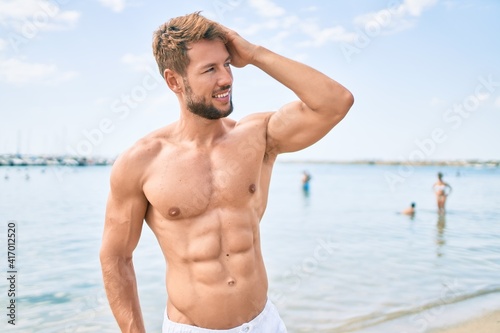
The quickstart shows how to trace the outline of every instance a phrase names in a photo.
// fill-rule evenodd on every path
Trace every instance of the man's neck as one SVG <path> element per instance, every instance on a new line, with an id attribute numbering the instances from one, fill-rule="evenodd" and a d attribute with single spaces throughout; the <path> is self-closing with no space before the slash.
<path id="1" fill-rule="evenodd" d="M 176 137 L 181 141 L 186 142 L 190 142 L 198 146 L 209 146 L 226 133 L 226 126 L 224 118 L 215 120 L 207 119 L 191 113 L 188 111 L 190 113 L 182 113 L 180 118 L 176 125 Z"/>

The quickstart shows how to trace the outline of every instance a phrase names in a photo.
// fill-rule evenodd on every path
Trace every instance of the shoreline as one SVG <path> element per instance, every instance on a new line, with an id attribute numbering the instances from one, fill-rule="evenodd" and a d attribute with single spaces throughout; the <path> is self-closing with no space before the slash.
<path id="1" fill-rule="evenodd" d="M 365 159 L 363 160 L 297 160 L 281 158 L 276 162 L 288 164 L 321 164 L 344 165 L 371 165 L 394 166 L 410 166 L 414 167 L 423 166 L 437 166 L 460 167 L 475 167 L 500 168 L 500 160 L 492 159 L 467 159 L 445 160 L 432 160 L 412 161 L 390 160 Z M 0 154 L 0 166 L 81 166 L 112 165 L 116 158 L 97 156 L 63 155 L 54 155 L 48 154 L 44 155 L 28 154 Z"/>
<path id="2" fill-rule="evenodd" d="M 426 333 L 469 333 L 473 332 L 484 333 L 496 333 L 500 332 L 500 309 L 485 313 L 479 316 L 477 316 L 459 323 L 439 328 L 433 329 L 426 331 Z"/>
<path id="3" fill-rule="evenodd" d="M 345 165 L 370 165 L 393 166 L 411 166 L 415 167 L 424 166 L 439 166 L 462 167 L 500 167 L 500 160 L 483 160 L 475 159 L 453 160 L 433 160 L 411 161 L 389 160 L 348 160 L 344 161 L 340 160 L 339 161 L 331 160 L 297 160 L 279 159 L 279 163 L 298 164 L 322 164 Z"/>
<path id="4" fill-rule="evenodd" d="M 378 333 L 382 332 L 393 333 L 399 332 L 414 333 L 500 333 L 500 292 L 494 292 L 456 302 L 448 303 L 424 309 L 420 311 L 401 316 L 375 325 L 371 325 L 366 327 L 349 331 L 354 333 Z"/>

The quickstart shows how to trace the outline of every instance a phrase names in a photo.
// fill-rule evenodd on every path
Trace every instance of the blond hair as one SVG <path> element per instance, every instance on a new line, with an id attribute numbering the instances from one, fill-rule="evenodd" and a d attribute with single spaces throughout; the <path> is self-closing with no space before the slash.
<path id="1" fill-rule="evenodd" d="M 226 44 L 226 34 L 221 25 L 202 16 L 199 11 L 184 16 L 173 18 L 160 26 L 153 34 L 153 52 L 159 68 L 160 73 L 163 77 L 165 69 L 170 69 L 184 76 L 189 62 L 189 58 L 187 52 L 191 44 L 204 39 L 209 40 L 219 39 Z"/>

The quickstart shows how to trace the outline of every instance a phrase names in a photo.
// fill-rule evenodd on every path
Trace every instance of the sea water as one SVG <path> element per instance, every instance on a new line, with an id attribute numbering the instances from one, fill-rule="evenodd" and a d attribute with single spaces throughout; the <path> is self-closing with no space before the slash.
<path id="1" fill-rule="evenodd" d="M 492 311 L 500 307 L 500 169 L 491 167 L 415 167 L 364 165 L 277 163 L 273 173 L 267 210 L 261 223 L 262 247 L 269 278 L 269 296 L 278 308 L 290 332 L 402 332 L 424 332 L 444 318 L 450 305 L 476 306 L 479 300 L 488 298 Z M 2 332 L 119 332 L 108 305 L 103 288 L 98 255 L 102 235 L 104 211 L 108 190 L 110 167 L 55 167 L 0 167 L 0 222 L 1 265 L 5 277 L 0 280 L 0 303 L 3 313 Z M 160 332 L 165 308 L 165 264 L 156 240 L 146 224 L 134 258 L 143 315 L 148 332 Z M 9 222 L 16 224 L 16 314 L 15 326 L 9 323 L 7 232 Z M 438 214 L 432 187 L 438 171 L 444 172 L 444 179 L 454 188 L 448 199 L 446 214 Z M 312 176 L 309 193 L 302 190 L 301 176 L 306 169 Z M 400 214 L 412 202 L 416 202 L 416 213 L 413 217 Z M 398 329 L 376 329 L 398 319 Z M 450 320 L 462 320 L 449 315 Z"/>

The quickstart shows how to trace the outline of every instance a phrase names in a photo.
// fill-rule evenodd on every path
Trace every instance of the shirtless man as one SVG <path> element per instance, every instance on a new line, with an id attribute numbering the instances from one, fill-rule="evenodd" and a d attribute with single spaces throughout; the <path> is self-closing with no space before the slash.
<path id="1" fill-rule="evenodd" d="M 160 71 L 168 86 L 177 96 L 180 108 L 179 120 L 146 136 L 119 157 L 113 166 L 100 256 L 104 282 L 110 306 L 122 332 L 145 332 L 138 296 L 132 254 L 139 240 L 144 219 L 156 236 L 167 263 L 166 285 L 168 298 L 162 332 L 204 332 L 208 329 L 236 332 L 250 328 L 257 332 L 287 332 L 274 306 L 267 298 L 268 282 L 261 251 L 259 225 L 266 207 L 272 168 L 278 154 L 296 151 L 308 147 L 326 135 L 346 114 L 354 102 L 351 93 L 337 82 L 309 67 L 246 41 L 235 32 L 205 18 L 197 13 L 175 18 L 160 26 L 154 34 L 153 49 Z M 230 66 L 241 67 L 254 65 L 293 91 L 300 99 L 281 107 L 278 111 L 252 114 L 239 121 L 226 118 L 231 112 L 233 79 Z"/>

